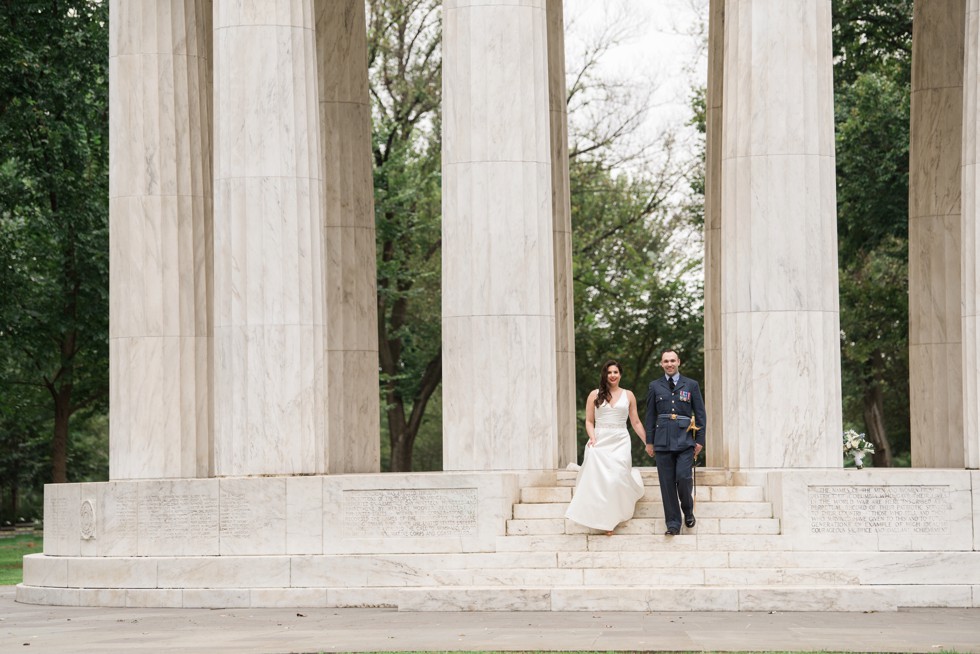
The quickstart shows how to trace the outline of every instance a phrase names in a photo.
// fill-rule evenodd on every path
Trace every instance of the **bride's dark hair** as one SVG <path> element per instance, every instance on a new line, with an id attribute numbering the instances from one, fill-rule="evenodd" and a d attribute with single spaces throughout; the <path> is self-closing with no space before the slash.
<path id="1" fill-rule="evenodd" d="M 608 375 L 608 371 L 611 366 L 616 366 L 619 370 L 621 376 L 622 374 L 622 368 L 618 362 L 610 359 L 605 362 L 601 367 L 600 380 L 598 392 L 594 402 L 597 409 L 604 402 L 609 402 L 611 399 L 611 392 L 609 388 Z"/>

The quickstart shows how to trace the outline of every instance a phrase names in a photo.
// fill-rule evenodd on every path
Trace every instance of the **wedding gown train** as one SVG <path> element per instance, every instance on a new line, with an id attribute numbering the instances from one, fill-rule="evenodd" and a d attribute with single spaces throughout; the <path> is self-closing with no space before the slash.
<path id="1" fill-rule="evenodd" d="M 629 402 L 624 390 L 612 407 L 606 401 L 595 410 L 595 446 L 586 447 L 571 503 L 566 512 L 565 517 L 590 528 L 611 531 L 620 523 L 633 517 L 636 502 L 643 496 L 644 489 L 639 470 L 632 467 L 631 439 L 626 426 L 629 413 Z"/>

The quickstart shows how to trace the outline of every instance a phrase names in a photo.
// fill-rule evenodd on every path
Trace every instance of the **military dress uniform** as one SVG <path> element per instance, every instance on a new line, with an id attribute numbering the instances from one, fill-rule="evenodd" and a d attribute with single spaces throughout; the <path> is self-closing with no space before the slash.
<path id="1" fill-rule="evenodd" d="M 677 373 L 672 389 L 669 378 L 665 375 L 651 382 L 648 390 L 645 421 L 646 442 L 654 447 L 667 528 L 670 533 L 680 533 L 682 513 L 689 527 L 694 521 L 693 481 L 694 443 L 705 445 L 706 415 L 703 399 L 697 382 Z M 695 432 L 687 431 L 693 416 L 699 429 Z"/>

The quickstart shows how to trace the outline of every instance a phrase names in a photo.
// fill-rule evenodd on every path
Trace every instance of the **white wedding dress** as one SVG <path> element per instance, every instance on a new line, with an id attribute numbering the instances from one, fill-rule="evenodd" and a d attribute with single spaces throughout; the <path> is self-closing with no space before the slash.
<path id="1" fill-rule="evenodd" d="M 610 532 L 620 523 L 633 517 L 636 502 L 643 496 L 644 489 L 639 470 L 631 467 L 631 439 L 626 426 L 629 413 L 629 402 L 624 389 L 613 406 L 605 402 L 595 410 L 595 446 L 586 447 L 572 500 L 564 517 L 591 528 Z"/>

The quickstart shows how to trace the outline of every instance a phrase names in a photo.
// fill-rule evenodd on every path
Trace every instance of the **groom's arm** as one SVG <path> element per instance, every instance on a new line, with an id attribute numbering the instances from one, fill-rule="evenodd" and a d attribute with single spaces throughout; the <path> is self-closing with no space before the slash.
<path id="1" fill-rule="evenodd" d="M 651 383 L 648 389 L 646 400 L 646 405 L 644 425 L 645 431 L 645 440 L 647 445 L 652 445 L 654 442 L 654 437 L 656 421 L 656 396 L 653 383 Z"/>

